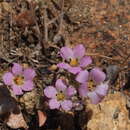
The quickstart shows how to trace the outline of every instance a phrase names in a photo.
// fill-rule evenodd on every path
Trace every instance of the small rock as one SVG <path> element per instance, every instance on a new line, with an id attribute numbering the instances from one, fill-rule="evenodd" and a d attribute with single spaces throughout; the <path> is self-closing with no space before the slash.
<path id="1" fill-rule="evenodd" d="M 116 82 L 118 75 L 119 72 L 119 68 L 115 65 L 109 65 L 106 70 L 107 74 L 107 79 L 110 80 L 110 84 L 112 85 Z"/>
<path id="2" fill-rule="evenodd" d="M 35 112 L 33 111 L 38 101 L 38 97 L 36 89 L 31 90 L 33 91 L 27 92 L 20 98 L 20 102 L 25 108 L 29 114 L 33 114 Z"/>
<path id="3" fill-rule="evenodd" d="M 14 129 L 21 128 L 28 128 L 28 127 L 23 117 L 22 113 L 18 114 L 14 114 L 12 113 L 9 118 L 8 122 L 7 123 L 8 126 Z"/>

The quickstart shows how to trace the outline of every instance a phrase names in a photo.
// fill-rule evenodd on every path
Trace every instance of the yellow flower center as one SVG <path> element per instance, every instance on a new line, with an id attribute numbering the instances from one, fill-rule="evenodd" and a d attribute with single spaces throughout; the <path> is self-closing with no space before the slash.
<path id="1" fill-rule="evenodd" d="M 71 59 L 70 61 L 70 65 L 73 66 L 77 66 L 78 64 L 78 60 L 76 59 Z"/>
<path id="2" fill-rule="evenodd" d="M 89 90 L 93 90 L 93 89 L 95 85 L 93 81 L 92 80 L 88 82 L 88 86 Z"/>
<path id="3" fill-rule="evenodd" d="M 17 85 L 23 85 L 24 83 L 24 77 L 19 75 L 14 78 L 14 83 Z"/>
<path id="4" fill-rule="evenodd" d="M 65 94 L 64 96 L 63 92 L 59 92 L 56 96 L 58 101 L 61 101 L 65 99 Z"/>

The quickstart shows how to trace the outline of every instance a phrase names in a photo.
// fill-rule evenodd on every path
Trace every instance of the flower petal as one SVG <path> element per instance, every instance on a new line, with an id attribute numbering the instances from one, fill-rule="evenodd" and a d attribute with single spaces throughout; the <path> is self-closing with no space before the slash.
<path id="1" fill-rule="evenodd" d="M 80 72 L 81 70 L 81 68 L 79 67 L 71 67 L 67 69 L 67 70 L 73 74 L 76 74 Z"/>
<path id="2" fill-rule="evenodd" d="M 87 95 L 90 99 L 93 105 L 94 104 L 98 104 L 102 99 L 99 95 L 95 94 L 97 93 L 93 91 L 94 92 L 88 92 Z"/>
<path id="3" fill-rule="evenodd" d="M 18 75 L 22 74 L 22 66 L 21 65 L 17 63 L 13 63 L 13 65 L 12 70 L 13 74 Z"/>
<path id="4" fill-rule="evenodd" d="M 83 57 L 85 54 L 85 47 L 81 44 L 77 45 L 73 50 L 74 54 L 74 57 L 79 59 Z"/>
<path id="5" fill-rule="evenodd" d="M 84 83 L 87 82 L 89 74 L 90 73 L 86 70 L 85 70 L 83 71 L 82 71 L 77 75 L 76 80 L 77 81 L 80 83 Z"/>
<path id="6" fill-rule="evenodd" d="M 61 57 L 67 60 L 70 60 L 70 58 L 74 58 L 73 51 L 71 48 L 67 47 L 62 47 L 60 51 L 60 53 Z"/>
<path id="7" fill-rule="evenodd" d="M 56 99 L 52 99 L 50 100 L 49 101 L 49 105 L 50 109 L 59 109 L 60 105 L 60 101 L 59 103 Z"/>
<path id="8" fill-rule="evenodd" d="M 71 66 L 68 64 L 63 62 L 58 64 L 57 63 L 57 67 L 65 69 L 69 69 Z"/>
<path id="9" fill-rule="evenodd" d="M 92 60 L 90 56 L 84 56 L 84 57 L 80 59 L 80 67 L 85 67 L 93 62 L 92 61 Z"/>
<path id="10" fill-rule="evenodd" d="M 82 97 L 86 97 L 88 92 L 88 87 L 86 83 L 84 84 L 83 84 L 78 88 L 79 92 L 79 95 Z"/>
<path id="11" fill-rule="evenodd" d="M 57 80 L 55 85 L 57 90 L 59 91 L 63 91 L 64 92 L 65 91 L 67 87 L 61 79 L 59 79 Z"/>
<path id="12" fill-rule="evenodd" d="M 91 70 L 90 75 L 92 79 L 93 80 L 97 83 L 99 83 L 105 80 L 106 76 L 106 74 L 98 68 L 95 68 Z"/>
<path id="13" fill-rule="evenodd" d="M 76 90 L 73 86 L 69 86 L 66 90 L 66 94 L 68 97 L 72 96 L 76 94 Z"/>
<path id="14" fill-rule="evenodd" d="M 36 72 L 32 69 L 30 68 L 26 68 L 28 69 L 25 69 L 23 73 L 25 80 L 31 80 L 36 76 Z"/>
<path id="15" fill-rule="evenodd" d="M 72 67 L 68 64 L 63 62 L 56 65 L 60 68 L 61 68 L 65 69 L 74 74 L 76 74 L 80 72 L 81 70 L 81 68 L 79 67 Z"/>
<path id="16" fill-rule="evenodd" d="M 72 106 L 72 101 L 70 100 L 63 100 L 65 101 L 61 102 L 61 106 L 63 110 L 67 111 L 71 110 Z"/>
<path id="17" fill-rule="evenodd" d="M 55 98 L 57 93 L 56 87 L 55 89 L 53 86 L 48 86 L 44 89 L 44 93 L 46 97 L 51 98 Z"/>
<path id="18" fill-rule="evenodd" d="M 12 85 L 14 76 L 13 75 L 11 72 L 8 72 L 4 74 L 2 78 L 3 78 L 4 83 L 7 85 Z"/>
<path id="19" fill-rule="evenodd" d="M 32 81 L 31 80 L 27 80 L 27 82 L 26 80 L 23 86 L 21 86 L 21 88 L 22 90 L 27 91 L 31 91 L 34 87 L 34 85 Z"/>
<path id="20" fill-rule="evenodd" d="M 21 87 L 14 84 L 14 85 L 11 86 L 12 89 L 15 95 L 22 95 L 23 93 Z"/>
<path id="21" fill-rule="evenodd" d="M 108 91 L 108 87 L 109 89 L 108 83 L 103 83 L 99 85 L 98 85 L 95 90 L 96 93 L 101 96 L 106 96 L 106 95 Z"/>

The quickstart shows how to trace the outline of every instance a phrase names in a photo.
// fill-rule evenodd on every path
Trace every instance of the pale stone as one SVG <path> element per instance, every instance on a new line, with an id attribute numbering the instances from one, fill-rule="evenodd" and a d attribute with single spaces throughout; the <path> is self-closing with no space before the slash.
<path id="1" fill-rule="evenodd" d="M 28 128 L 27 124 L 24 119 L 22 113 L 18 114 L 14 114 L 12 112 L 7 122 L 7 125 L 12 128 L 15 129 L 22 128 L 26 128 L 24 129 Z"/>
<path id="2" fill-rule="evenodd" d="M 119 93 L 112 94 L 108 94 L 108 95 L 100 104 L 96 105 L 89 103 L 88 104 L 86 109 L 88 110 L 88 109 L 92 110 L 92 116 L 88 122 L 87 126 L 87 130 L 130 130 L 130 121 L 128 115 L 128 110 L 126 108 L 126 97 L 122 94 L 118 92 Z"/>

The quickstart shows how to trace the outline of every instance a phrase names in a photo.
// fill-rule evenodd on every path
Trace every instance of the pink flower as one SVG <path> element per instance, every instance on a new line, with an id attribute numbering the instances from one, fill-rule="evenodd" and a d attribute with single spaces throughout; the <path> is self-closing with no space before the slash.
<path id="1" fill-rule="evenodd" d="M 20 64 L 14 63 L 12 68 L 11 72 L 7 72 L 2 76 L 4 77 L 2 77 L 5 84 L 11 86 L 12 89 L 15 95 L 22 95 L 23 93 L 23 91 L 31 91 L 34 87 L 33 79 L 36 75 L 35 71 L 33 69 L 29 68 L 24 69 Z"/>
<path id="2" fill-rule="evenodd" d="M 103 83 L 103 81 L 104 81 L 106 77 L 105 73 L 98 68 L 95 68 L 91 70 L 90 73 L 86 70 L 82 71 L 77 75 L 76 79 L 80 84 L 81 82 L 81 86 L 79 88 L 79 93 L 81 97 L 89 97 L 92 103 L 95 104 L 99 103 L 104 97 L 107 94 L 109 86 L 108 87 L 108 83 Z M 94 91 L 90 92 L 88 89 L 88 85 L 89 79 L 92 79 L 95 84 L 97 84 L 97 85 Z"/>
<path id="3" fill-rule="evenodd" d="M 72 48 L 66 47 L 66 46 L 61 48 L 60 53 L 61 57 L 68 62 L 64 63 L 66 62 L 63 62 L 58 64 L 57 66 L 60 68 L 61 68 L 65 69 L 74 74 L 75 74 L 79 73 L 82 69 L 83 68 L 84 68 L 88 65 L 92 63 L 92 61 L 91 57 L 87 56 L 85 56 L 85 49 L 83 45 L 81 44 L 77 45 L 76 47 Z"/>
<path id="4" fill-rule="evenodd" d="M 94 91 L 90 92 L 87 93 L 87 95 L 90 99 L 93 104 L 97 104 L 102 101 L 102 100 L 106 95 L 108 91 L 109 87 L 108 82 L 104 83 L 99 84 L 101 85 L 96 86 L 96 89 Z"/>
<path id="5" fill-rule="evenodd" d="M 73 105 L 73 104 L 70 98 L 75 94 L 76 94 L 76 90 L 75 88 L 71 86 L 67 87 L 63 82 L 61 79 L 58 79 L 56 82 L 55 87 L 53 86 L 49 86 L 44 89 L 44 92 L 45 96 L 49 98 L 50 99 L 49 101 L 49 105 L 50 109 L 61 109 L 67 111 L 71 110 Z"/>

